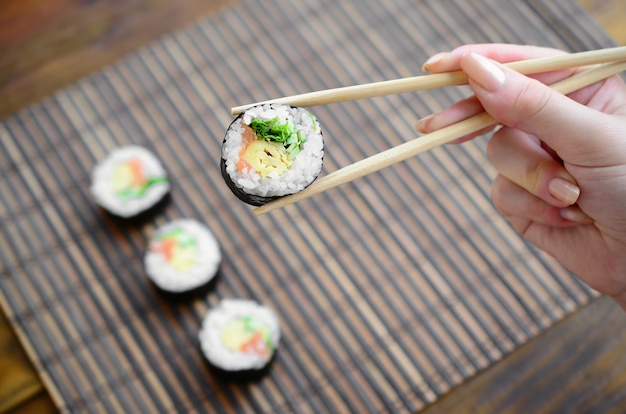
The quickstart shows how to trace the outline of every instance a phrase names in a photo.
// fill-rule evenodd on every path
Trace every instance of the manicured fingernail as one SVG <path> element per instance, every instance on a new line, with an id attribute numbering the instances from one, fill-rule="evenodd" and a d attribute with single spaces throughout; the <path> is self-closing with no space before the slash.
<path id="1" fill-rule="evenodd" d="M 497 91 L 504 83 L 506 79 L 506 75 L 502 69 L 494 62 L 476 53 L 471 53 L 470 56 L 473 60 L 482 70 L 477 72 L 467 70 L 472 68 L 471 67 L 466 69 L 470 77 L 475 81 L 484 89 L 491 92 Z"/>
<path id="2" fill-rule="evenodd" d="M 423 64 L 422 69 L 423 71 L 428 72 L 430 67 L 440 61 L 443 57 L 447 55 L 449 53 L 444 52 L 433 55 L 432 57 L 431 57 Z"/>
<path id="3" fill-rule="evenodd" d="M 577 206 L 572 206 L 564 208 L 560 209 L 560 215 L 565 219 L 576 223 L 585 224 L 589 224 L 594 221 Z"/>
<path id="4" fill-rule="evenodd" d="M 580 194 L 580 188 L 575 184 L 560 177 L 556 177 L 550 181 L 549 186 L 549 192 L 556 198 L 567 205 L 571 205 L 575 204 Z"/>
<path id="5" fill-rule="evenodd" d="M 423 133 L 427 133 L 428 131 L 428 123 L 429 123 L 431 119 L 433 119 L 434 115 L 429 115 L 417 121 L 416 125 L 415 123 L 415 128 L 418 132 Z"/>

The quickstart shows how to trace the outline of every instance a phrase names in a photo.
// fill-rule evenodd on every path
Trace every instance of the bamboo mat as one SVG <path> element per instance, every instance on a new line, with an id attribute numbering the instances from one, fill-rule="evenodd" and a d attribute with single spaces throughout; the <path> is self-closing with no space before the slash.
<path id="1" fill-rule="evenodd" d="M 595 295 L 548 257 L 525 244 L 493 209 L 488 196 L 493 173 L 485 155 L 485 137 L 460 146 L 447 146 L 258 219 L 227 190 L 219 171 L 220 146 L 231 106 L 302 92 L 416 75 L 424 60 L 434 53 L 468 42 L 502 42 L 546 45 L 574 51 L 610 46 L 608 38 L 573 1 L 392 1 L 246 1 L 139 50 L 115 64 L 2 121 L 0 131 L 1 302 L 60 409 L 65 412 L 409 412 L 423 407 L 590 300 Z M 414 137 L 413 122 L 467 95 L 466 88 L 447 89 L 310 108 L 320 121 L 326 135 L 324 174 Z M 201 357 L 197 336 L 203 314 L 223 297 L 252 298 L 276 310 L 284 333 L 269 375 L 249 383 L 232 383 L 213 373 Z M 178 300 L 162 295 L 148 282 L 141 265 L 147 239 L 156 226 L 182 216 L 206 222 L 220 241 L 224 257 L 218 283 L 204 295 Z M 97 208 L 89 192 L 91 170 L 112 148 L 133 143 L 150 148 L 163 162 L 173 180 L 172 198 L 164 210 L 146 222 L 117 222 Z"/>

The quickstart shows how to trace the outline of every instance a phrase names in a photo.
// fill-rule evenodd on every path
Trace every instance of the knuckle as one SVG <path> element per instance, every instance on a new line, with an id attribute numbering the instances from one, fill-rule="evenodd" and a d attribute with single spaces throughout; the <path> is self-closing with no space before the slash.
<path id="1" fill-rule="evenodd" d="M 504 214 L 508 213 L 506 206 L 507 206 L 508 196 L 505 195 L 506 191 L 507 181 L 502 175 L 498 175 L 494 181 L 491 188 L 491 198 L 494 206 L 499 213 Z"/>
<path id="2" fill-rule="evenodd" d="M 552 95 L 551 90 L 543 86 L 539 87 L 539 82 L 531 80 L 530 82 L 525 83 L 523 87 L 516 91 L 512 106 L 513 110 L 511 114 L 512 122 L 512 127 L 523 129 L 523 125 L 536 122 L 539 117 L 543 114 L 545 108 L 549 106 Z"/>

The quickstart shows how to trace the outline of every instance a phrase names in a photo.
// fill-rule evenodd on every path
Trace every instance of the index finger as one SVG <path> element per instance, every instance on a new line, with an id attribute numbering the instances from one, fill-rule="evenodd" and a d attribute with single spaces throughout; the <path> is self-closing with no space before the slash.
<path id="1" fill-rule="evenodd" d="M 423 66 L 423 70 L 430 73 L 441 73 L 461 70 L 460 61 L 463 56 L 473 52 L 479 54 L 497 62 L 504 63 L 514 62 L 524 60 L 541 58 L 567 54 L 566 52 L 557 49 L 526 45 L 501 44 L 495 43 L 493 44 L 473 44 L 461 46 L 449 52 L 445 52 L 437 54 L 428 59 Z M 570 69 L 558 71 L 542 74 L 530 76 L 539 80 L 544 83 L 552 83 L 571 75 L 574 70 Z"/>

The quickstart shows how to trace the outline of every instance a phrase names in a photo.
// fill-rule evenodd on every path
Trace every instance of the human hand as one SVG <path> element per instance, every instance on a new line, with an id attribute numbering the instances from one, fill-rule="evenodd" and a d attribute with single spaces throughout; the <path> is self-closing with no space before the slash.
<path id="1" fill-rule="evenodd" d="M 494 133 L 488 145 L 488 156 L 498 172 L 492 188 L 492 199 L 496 208 L 524 238 L 553 256 L 591 287 L 612 297 L 626 310 L 626 85 L 616 76 L 566 96 L 556 93 L 546 85 L 571 75 L 573 70 L 559 71 L 528 77 L 513 71 L 498 63 L 548 56 L 563 53 L 552 49 L 514 45 L 488 44 L 463 46 L 449 53 L 438 54 L 425 63 L 424 69 L 433 73 L 463 70 L 475 95 L 454 105 L 443 112 L 419 121 L 416 127 L 422 133 L 431 132 L 485 110 L 503 126 Z M 472 134 L 457 141 L 462 142 L 479 134 Z"/>

